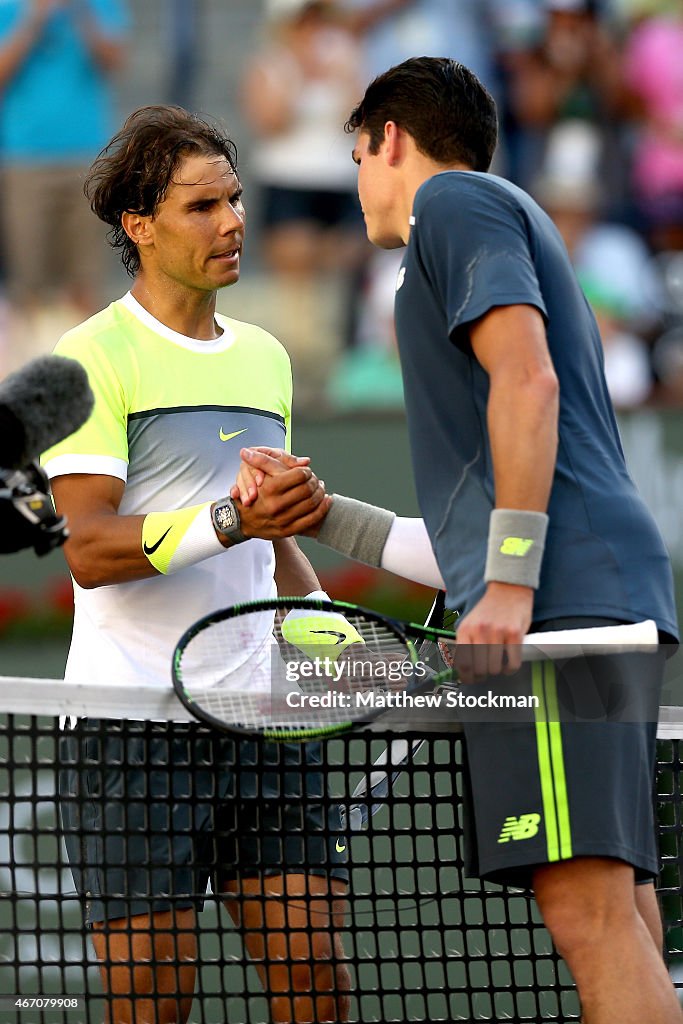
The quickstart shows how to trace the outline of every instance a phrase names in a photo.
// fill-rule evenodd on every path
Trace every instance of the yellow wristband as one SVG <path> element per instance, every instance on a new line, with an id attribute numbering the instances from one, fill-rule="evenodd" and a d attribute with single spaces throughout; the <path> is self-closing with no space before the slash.
<path id="1" fill-rule="evenodd" d="M 142 551 L 157 571 L 163 574 L 174 572 L 218 554 L 226 550 L 216 535 L 211 516 L 211 501 L 199 505 L 167 512 L 151 512 L 144 518 L 142 529 Z"/>

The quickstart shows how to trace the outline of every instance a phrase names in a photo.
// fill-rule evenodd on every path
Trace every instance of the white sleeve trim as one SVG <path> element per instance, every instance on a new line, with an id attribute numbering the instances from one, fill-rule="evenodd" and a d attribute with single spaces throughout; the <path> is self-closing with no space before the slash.
<path id="1" fill-rule="evenodd" d="M 423 519 L 400 517 L 396 516 L 392 524 L 381 556 L 381 567 L 400 576 L 437 589 L 446 589 L 432 547 Z"/>
<path id="2" fill-rule="evenodd" d="M 43 467 L 49 479 L 64 475 L 80 474 L 113 476 L 126 482 L 128 465 L 125 460 L 109 456 L 93 455 L 67 454 L 56 456 L 45 463 Z"/>

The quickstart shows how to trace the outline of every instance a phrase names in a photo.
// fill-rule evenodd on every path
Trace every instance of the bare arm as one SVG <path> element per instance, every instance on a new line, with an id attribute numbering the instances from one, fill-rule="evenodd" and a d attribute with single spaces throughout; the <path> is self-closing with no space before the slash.
<path id="1" fill-rule="evenodd" d="M 71 536 L 64 548 L 69 567 L 77 583 L 87 589 L 152 577 L 158 574 L 142 550 L 142 529 L 145 515 L 123 516 L 118 512 L 125 488 L 124 482 L 114 477 L 97 475 L 74 474 L 57 477 L 52 482 L 52 490 L 59 513 L 67 516 Z M 242 508 L 241 531 L 248 537 L 275 540 L 294 535 L 312 527 L 326 513 L 329 502 L 317 480 L 306 467 L 296 467 L 275 478 L 269 478 L 259 492 L 258 499 L 248 508 Z M 219 537 L 225 547 L 230 547 L 230 540 Z M 315 585 L 305 592 L 316 589 Z"/>
<path id="2" fill-rule="evenodd" d="M 3 42 L 0 46 L 0 88 L 4 88 L 21 68 L 41 37 L 46 21 L 59 0 L 33 0 L 27 13 L 21 20 L 14 31 Z"/>
<path id="3" fill-rule="evenodd" d="M 546 511 L 553 479 L 557 447 L 558 407 L 558 385 L 548 349 L 543 318 L 537 310 L 529 306 L 497 307 L 471 329 L 471 341 L 474 354 L 489 376 L 490 384 L 487 419 L 493 461 L 496 507 Z"/>
<path id="4" fill-rule="evenodd" d="M 487 421 L 493 464 L 496 508 L 546 512 L 555 469 L 559 403 L 558 384 L 548 349 L 543 318 L 534 307 L 520 305 L 495 308 L 470 328 L 470 339 L 475 356 L 490 377 Z M 493 582 L 488 584 L 485 596 L 464 618 L 458 628 L 459 644 L 519 644 L 531 621 L 534 591 L 529 587 Z"/>
<path id="5" fill-rule="evenodd" d="M 321 589 L 319 581 L 307 557 L 300 549 L 294 537 L 273 542 L 276 560 L 275 579 L 279 596 L 304 596 Z"/>
<path id="6" fill-rule="evenodd" d="M 81 0 L 73 0 L 78 27 L 82 37 L 95 63 L 107 74 L 113 74 L 121 68 L 124 62 L 125 54 L 125 46 L 121 40 L 103 32 L 97 20 Z"/>
<path id="7" fill-rule="evenodd" d="M 293 119 L 298 86 L 292 79 L 292 67 L 277 55 L 268 63 L 262 58 L 255 58 L 247 70 L 242 83 L 241 92 L 242 103 L 252 129 L 259 135 L 266 138 L 278 135 L 288 129 Z"/>
<path id="8" fill-rule="evenodd" d="M 158 574 L 142 551 L 142 526 L 145 516 L 119 516 L 118 510 L 125 488 L 123 480 L 109 476 L 74 474 L 55 478 L 51 484 L 57 510 L 68 518 L 70 537 L 63 548 L 70 570 L 78 585 L 88 589 L 100 586 L 152 577 Z"/>

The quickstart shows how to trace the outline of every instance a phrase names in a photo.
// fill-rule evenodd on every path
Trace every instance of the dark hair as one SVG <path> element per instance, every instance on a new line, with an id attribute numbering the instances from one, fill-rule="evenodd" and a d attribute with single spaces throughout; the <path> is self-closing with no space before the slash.
<path id="1" fill-rule="evenodd" d="M 121 259 L 129 275 L 134 276 L 141 266 L 137 247 L 123 229 L 121 218 L 124 212 L 153 216 L 162 201 L 181 161 L 188 154 L 224 156 L 237 174 L 237 148 L 221 128 L 177 106 L 159 105 L 140 108 L 129 116 L 123 126 L 92 164 L 84 184 L 84 191 L 94 213 L 111 228 L 107 236 L 112 247 L 121 251 Z"/>
<path id="2" fill-rule="evenodd" d="M 484 86 L 468 68 L 451 58 L 417 57 L 407 60 L 378 76 L 368 87 L 362 100 L 353 111 L 345 126 L 347 133 L 360 129 L 370 134 L 369 152 L 376 155 L 384 138 L 385 122 L 393 121 L 413 138 L 419 151 L 441 164 L 461 163 L 476 171 L 488 171 L 497 142 L 498 129 L 495 102 Z"/>

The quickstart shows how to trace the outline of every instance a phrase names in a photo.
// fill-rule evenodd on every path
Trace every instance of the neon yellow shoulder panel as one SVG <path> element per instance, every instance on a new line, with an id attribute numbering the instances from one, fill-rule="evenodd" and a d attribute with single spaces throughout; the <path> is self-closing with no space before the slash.
<path id="1" fill-rule="evenodd" d="M 59 354 L 77 359 L 86 369 L 96 399 L 92 417 L 79 431 L 44 454 L 42 461 L 47 462 L 60 455 L 100 455 L 128 461 L 128 433 L 129 417 L 156 410 L 229 407 L 261 411 L 283 420 L 289 440 L 292 386 L 289 359 L 284 349 L 272 335 L 258 327 L 224 317 L 216 317 L 226 333 L 220 345 L 208 345 L 203 352 L 200 343 L 191 343 L 191 347 L 176 344 L 139 319 L 122 302 L 118 301 L 63 336 L 54 350 Z"/>

